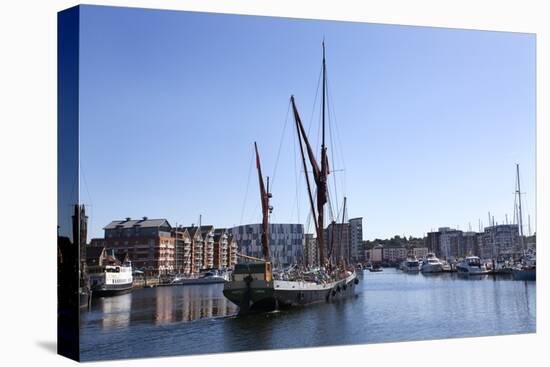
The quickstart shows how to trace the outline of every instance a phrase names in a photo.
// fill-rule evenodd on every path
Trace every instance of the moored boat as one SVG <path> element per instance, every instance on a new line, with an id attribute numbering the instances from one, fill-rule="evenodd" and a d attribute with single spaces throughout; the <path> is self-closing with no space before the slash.
<path id="1" fill-rule="evenodd" d="M 229 277 L 228 273 L 215 271 L 211 271 L 200 274 L 199 276 L 183 276 L 177 275 L 168 285 L 192 285 L 211 284 L 215 284 L 224 283 L 229 281 Z"/>
<path id="2" fill-rule="evenodd" d="M 418 273 L 420 270 L 420 264 L 418 260 L 414 257 L 409 257 L 401 263 L 400 269 L 405 272 L 410 273 Z"/>
<path id="3" fill-rule="evenodd" d="M 132 290 L 133 284 L 132 267 L 131 262 L 125 254 L 124 257 L 121 261 L 116 258 L 113 250 L 108 256 L 105 249 L 101 249 L 106 252 L 101 255 L 100 263 L 96 266 L 89 266 L 88 268 L 92 297 L 101 296 L 99 297 L 106 296 L 116 295 L 128 292 Z"/>
<path id="4" fill-rule="evenodd" d="M 269 190 L 269 176 L 265 185 L 263 178 L 257 144 L 254 143 L 259 184 L 262 213 L 262 229 L 261 238 L 263 259 L 241 255 L 242 262 L 236 265 L 229 282 L 224 284 L 224 296 L 239 306 L 239 314 L 245 314 L 249 312 L 305 305 L 347 297 L 354 294 L 354 288 L 359 281 L 354 266 L 347 266 L 347 260 L 341 257 L 338 264 L 333 264 L 332 258 L 333 242 L 324 243 L 324 207 L 328 200 L 327 177 L 329 173 L 327 150 L 325 143 L 325 113 L 326 81 L 325 49 L 323 42 L 323 55 L 322 70 L 323 74 L 322 93 L 322 137 L 320 163 L 316 158 L 304 128 L 293 96 L 290 97 L 299 144 L 311 212 L 315 225 L 318 261 L 321 266 L 313 271 L 298 270 L 286 271 L 280 275 L 273 272 L 273 265 L 270 259 L 269 238 L 269 216 L 273 208 L 268 204 L 272 195 Z M 308 171 L 312 172 L 316 190 L 316 205 L 314 205 L 314 197 L 310 184 L 310 179 Z M 345 196 L 342 214 L 344 219 L 346 201 Z M 309 159 L 310 165 L 309 170 L 305 159 Z M 327 249 L 328 255 L 324 254 Z"/>
<path id="5" fill-rule="evenodd" d="M 458 275 L 472 275 L 476 276 L 488 274 L 489 272 L 486 267 L 484 263 L 482 263 L 479 257 L 475 256 L 467 256 L 461 261 L 457 263 L 456 267 Z"/>
<path id="6" fill-rule="evenodd" d="M 443 265 L 441 261 L 436 257 L 434 253 L 428 253 L 424 259 L 422 263 L 421 268 L 422 273 L 439 273 L 443 272 Z"/>
<path id="7" fill-rule="evenodd" d="M 521 262 L 517 266 L 512 269 L 512 275 L 514 280 L 529 281 L 536 281 L 536 253 L 528 253 L 522 258 Z"/>

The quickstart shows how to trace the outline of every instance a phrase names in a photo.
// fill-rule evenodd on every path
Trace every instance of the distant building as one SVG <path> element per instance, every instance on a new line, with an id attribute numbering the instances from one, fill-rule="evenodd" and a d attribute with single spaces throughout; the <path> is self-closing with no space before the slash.
<path id="1" fill-rule="evenodd" d="M 479 241 L 477 232 L 468 231 L 462 233 L 462 238 L 459 244 L 458 253 L 459 258 L 473 255 L 478 256 L 480 252 L 479 249 Z"/>
<path id="2" fill-rule="evenodd" d="M 228 268 L 233 269 L 235 265 L 238 261 L 237 256 L 238 247 L 237 242 L 234 237 L 235 236 L 228 231 L 227 232 L 227 238 L 228 260 Z"/>
<path id="3" fill-rule="evenodd" d="M 166 219 L 150 219 L 144 217 L 136 221 L 129 218 L 113 221 L 104 227 L 105 236 L 104 241 L 104 246 L 118 250 L 125 250 L 133 261 L 133 264 L 135 268 L 149 272 L 151 274 L 167 274 L 175 271 L 175 240 L 172 236 L 172 227 Z"/>
<path id="4" fill-rule="evenodd" d="M 301 263 L 303 259 L 304 243 L 305 239 L 304 228 L 302 224 L 283 224 L 271 223 L 269 226 L 269 246 L 271 258 L 274 266 L 288 266 L 292 264 Z M 254 257 L 263 258 L 261 239 L 262 224 L 248 224 L 227 229 L 232 235 L 237 244 L 239 252 L 245 255 Z"/>
<path id="5" fill-rule="evenodd" d="M 191 274 L 192 272 L 191 256 L 192 250 L 191 246 L 192 242 L 188 230 L 184 227 L 180 226 L 172 229 L 172 233 L 175 243 L 175 272 L 183 274 Z"/>
<path id="6" fill-rule="evenodd" d="M 426 257 L 429 251 L 428 247 L 414 247 L 412 250 L 414 256 L 419 259 L 424 258 Z"/>
<path id="7" fill-rule="evenodd" d="M 363 242 L 363 237 L 362 224 L 363 220 L 362 216 L 357 218 L 353 218 L 349 220 L 350 242 L 351 260 L 354 262 L 359 262 L 364 261 Z"/>
<path id="8" fill-rule="evenodd" d="M 438 232 L 431 232 L 427 233 L 426 241 L 426 245 L 429 251 L 430 252 L 434 253 L 438 256 L 440 256 L 440 246 L 439 244 L 440 240 L 441 232 L 437 231 Z"/>
<path id="9" fill-rule="evenodd" d="M 328 256 L 332 245 L 332 259 L 336 262 L 342 258 L 352 262 L 358 262 L 364 260 L 362 225 L 362 217 L 350 219 L 347 223 L 330 223 L 324 231 L 325 245 L 325 255 Z"/>
<path id="10" fill-rule="evenodd" d="M 384 247 L 380 244 L 376 244 L 378 245 L 375 245 L 371 248 L 365 250 L 365 261 L 369 263 L 378 264 L 383 262 L 383 251 Z"/>
<path id="11" fill-rule="evenodd" d="M 394 264 L 398 263 L 406 259 L 407 255 L 407 251 L 408 252 L 406 248 L 402 246 L 383 246 L 383 261 L 387 263 Z"/>
<path id="12" fill-rule="evenodd" d="M 313 234 L 305 234 L 304 253 L 304 258 L 307 266 L 314 267 L 319 266 L 319 254 L 317 242 L 316 238 L 313 237 Z"/>
<path id="13" fill-rule="evenodd" d="M 207 225 L 203 226 L 200 226 L 200 230 L 202 234 L 203 240 L 203 258 L 202 269 L 210 269 L 214 268 L 214 229 L 212 225 Z"/>
<path id="14" fill-rule="evenodd" d="M 213 250 L 214 258 L 214 268 L 223 269 L 228 268 L 229 264 L 228 237 L 227 232 L 225 228 L 221 228 L 219 229 L 215 229 L 214 234 L 214 252 Z"/>
<path id="15" fill-rule="evenodd" d="M 199 273 L 202 268 L 203 270 L 203 246 L 203 237 L 199 226 L 192 226 L 183 228 L 188 232 L 190 241 L 191 241 L 190 248 L 191 252 L 190 261 L 189 268 L 190 266 L 191 273 L 195 274 Z"/>
<path id="16" fill-rule="evenodd" d="M 336 223 L 334 222 L 329 224 L 327 228 L 324 231 L 324 240 L 325 244 L 324 248 L 325 252 L 325 257 L 331 256 L 333 263 L 338 263 L 340 259 L 344 259 L 347 261 L 351 260 L 350 223 Z"/>
<path id="17" fill-rule="evenodd" d="M 449 228 L 450 227 L 443 227 L 438 229 L 440 233 L 439 240 L 439 254 L 438 256 L 444 259 L 454 259 L 458 258 L 458 250 L 459 244 L 461 240 L 462 235 L 462 231 Z"/>
<path id="18" fill-rule="evenodd" d="M 487 227 L 486 226 L 483 234 L 483 258 L 495 258 L 502 255 L 507 256 L 520 253 L 522 249 L 521 248 L 518 225 L 512 224 L 505 224 L 501 225 L 498 225 Z"/>

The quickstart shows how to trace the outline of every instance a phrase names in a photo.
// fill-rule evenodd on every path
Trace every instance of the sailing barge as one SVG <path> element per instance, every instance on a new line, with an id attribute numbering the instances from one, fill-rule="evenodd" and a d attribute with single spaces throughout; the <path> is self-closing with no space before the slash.
<path id="1" fill-rule="evenodd" d="M 324 208 L 328 198 L 327 179 L 329 172 L 327 149 L 325 142 L 325 111 L 326 77 L 325 49 L 323 44 L 322 138 L 320 162 L 317 162 L 303 125 L 293 95 L 291 101 L 305 177 L 308 191 L 310 207 L 315 226 L 320 268 L 309 271 L 297 271 L 290 274 L 280 275 L 274 272 L 270 259 L 269 244 L 269 215 L 273 208 L 268 204 L 272 195 L 269 191 L 269 176 L 266 185 L 264 183 L 257 144 L 255 143 L 256 166 L 258 174 L 263 219 L 261 236 L 263 259 L 240 255 L 247 261 L 236 264 L 230 280 L 224 284 L 224 296 L 239 307 L 239 313 L 244 314 L 255 311 L 279 309 L 341 299 L 353 295 L 355 286 L 359 283 L 354 267 L 348 266 L 343 259 L 337 265 L 331 262 L 332 243 L 327 246 L 328 254 L 325 258 L 324 233 Z M 316 204 L 315 206 L 307 168 L 306 153 L 310 163 L 316 189 Z"/>

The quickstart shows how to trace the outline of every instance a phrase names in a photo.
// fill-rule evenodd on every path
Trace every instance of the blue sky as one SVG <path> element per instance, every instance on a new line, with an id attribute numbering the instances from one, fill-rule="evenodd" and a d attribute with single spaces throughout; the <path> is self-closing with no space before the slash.
<path id="1" fill-rule="evenodd" d="M 383 238 L 399 234 L 419 236 L 440 226 L 478 229 L 479 218 L 486 226 L 488 210 L 499 224 L 513 214 L 516 163 L 520 163 L 525 219 L 530 213 L 533 232 L 535 228 L 535 35 L 526 34 L 199 13 L 84 6 L 81 15 L 80 84 L 80 129 L 81 201 L 89 207 L 91 237 L 102 237 L 102 227 L 113 219 L 166 217 L 172 224 L 192 225 L 202 216 L 203 223 L 224 227 L 259 221 L 261 216 L 256 174 L 252 166 L 253 142 L 258 141 L 265 175 L 273 176 L 273 222 L 307 222 L 308 207 L 304 182 L 295 150 L 296 140 L 292 117 L 288 112 L 290 94 L 294 95 L 313 144 L 318 143 L 319 101 L 315 99 L 321 67 L 321 41 L 326 40 L 330 108 L 329 159 L 334 159 L 337 192 L 332 191 L 332 200 L 341 206 L 344 194 L 348 199 L 348 218 L 363 216 L 364 239 Z"/>

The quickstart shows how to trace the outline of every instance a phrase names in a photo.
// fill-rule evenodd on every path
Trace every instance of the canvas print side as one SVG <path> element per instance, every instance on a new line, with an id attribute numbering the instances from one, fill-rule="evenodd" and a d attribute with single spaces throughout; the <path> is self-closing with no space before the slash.
<path id="1" fill-rule="evenodd" d="M 57 281 L 58 285 L 57 296 L 58 310 L 57 321 L 57 343 L 58 353 L 64 356 L 79 361 L 79 321 L 80 287 L 79 276 L 80 232 L 80 219 L 78 182 L 79 124 L 79 26 L 80 10 L 78 6 L 58 13 L 58 147 L 57 170 L 58 187 L 57 198 L 58 227 L 57 232 L 57 261 L 58 267 Z"/>

